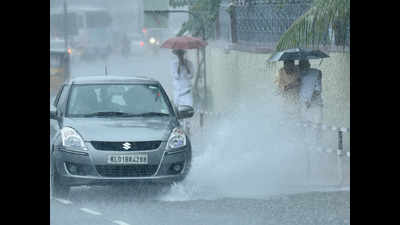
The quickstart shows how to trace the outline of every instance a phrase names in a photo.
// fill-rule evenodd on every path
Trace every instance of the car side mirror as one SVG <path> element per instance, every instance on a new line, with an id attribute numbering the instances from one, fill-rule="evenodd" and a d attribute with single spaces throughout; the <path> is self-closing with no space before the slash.
<path id="1" fill-rule="evenodd" d="M 56 108 L 55 107 L 51 105 L 50 108 L 50 119 L 57 119 L 57 115 Z"/>
<path id="2" fill-rule="evenodd" d="M 193 107 L 185 105 L 182 105 L 178 106 L 178 119 L 182 119 L 189 118 L 193 117 L 194 113 L 194 111 Z"/>

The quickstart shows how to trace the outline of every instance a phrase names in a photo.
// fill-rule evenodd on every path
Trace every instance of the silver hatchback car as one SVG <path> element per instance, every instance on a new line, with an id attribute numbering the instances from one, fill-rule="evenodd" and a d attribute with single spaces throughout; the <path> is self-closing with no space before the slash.
<path id="1" fill-rule="evenodd" d="M 67 196 L 71 186 L 86 185 L 101 185 L 144 182 L 169 184 L 183 180 L 189 171 L 192 157 L 190 141 L 178 120 L 192 117 L 194 113 L 193 108 L 189 106 L 180 106 L 178 110 L 173 106 L 160 83 L 153 79 L 138 77 L 91 76 L 71 79 L 63 84 L 50 108 L 50 118 L 55 125 L 50 142 L 50 183 L 53 196 Z"/>

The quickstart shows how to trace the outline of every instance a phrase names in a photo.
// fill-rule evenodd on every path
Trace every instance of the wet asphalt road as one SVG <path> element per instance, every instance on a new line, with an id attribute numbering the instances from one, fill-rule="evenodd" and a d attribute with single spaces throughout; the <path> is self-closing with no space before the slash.
<path id="1" fill-rule="evenodd" d="M 105 188 L 74 190 L 69 197 L 71 203 L 67 204 L 51 199 L 51 224 L 57 225 L 68 224 L 80 225 L 91 224 L 168 225 L 213 225 L 221 224 L 244 225 L 273 225 L 277 224 L 286 225 L 292 224 L 301 225 L 319 224 L 328 225 L 350 224 L 349 191 L 325 192 L 313 192 L 298 194 L 276 196 L 266 199 L 252 199 L 226 198 L 210 200 L 168 201 L 157 200 L 158 196 L 150 191 L 131 191 Z M 82 208 L 88 209 L 94 212 L 85 212 Z"/>
<path id="2" fill-rule="evenodd" d="M 171 193 L 166 189 L 150 186 L 139 186 L 135 187 L 82 187 L 72 188 L 70 195 L 67 199 L 50 199 L 50 220 L 52 225 L 101 225 L 105 224 L 136 225 L 208 225 L 221 224 L 244 225 L 286 225 L 290 224 L 303 225 L 342 225 L 350 223 L 350 194 L 348 189 L 302 188 L 292 191 L 283 191 L 269 196 L 255 197 L 233 197 L 228 195 L 212 197 L 199 195 L 195 197 L 187 196 L 180 198 L 184 193 L 177 192 Z M 153 56 L 124 58 L 119 56 L 113 56 L 106 62 L 98 61 L 89 64 L 85 63 L 74 64 L 72 68 L 72 76 L 93 75 L 104 74 L 104 64 L 107 63 L 108 74 L 131 76 L 135 75 L 152 76 L 160 81 L 171 98 L 172 96 L 171 81 L 169 76 L 170 70 L 169 64 L 171 57 L 170 51 L 162 51 L 159 56 Z M 193 157 L 200 153 L 196 152 Z"/>

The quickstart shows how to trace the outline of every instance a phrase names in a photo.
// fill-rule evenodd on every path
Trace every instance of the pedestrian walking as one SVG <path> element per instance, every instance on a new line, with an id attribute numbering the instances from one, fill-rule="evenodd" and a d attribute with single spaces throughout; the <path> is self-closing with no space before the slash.
<path id="1" fill-rule="evenodd" d="M 321 92 L 322 92 L 322 73 L 320 69 L 311 68 L 310 64 L 308 60 L 299 60 L 299 66 L 301 79 L 300 92 L 300 101 L 305 109 L 311 109 L 317 107 L 322 108 L 323 104 Z"/>
<path id="2" fill-rule="evenodd" d="M 174 94 L 174 102 L 175 106 L 179 108 L 180 105 L 185 105 L 193 107 L 193 100 L 192 85 L 193 87 L 192 81 L 194 74 L 194 68 L 193 63 L 189 60 L 185 58 L 186 51 L 182 49 L 174 49 L 172 53 L 178 57 L 172 62 L 171 72 L 173 80 Z M 189 134 L 190 122 L 187 118 L 184 121 L 184 126 Z"/>
<path id="3" fill-rule="evenodd" d="M 285 60 L 284 63 L 284 67 L 280 69 L 277 77 L 276 82 L 278 85 L 280 90 L 284 92 L 284 91 L 288 91 L 289 89 L 293 89 L 298 86 L 300 85 L 300 81 L 299 68 L 295 66 L 295 61 L 293 60 Z"/>
<path id="4" fill-rule="evenodd" d="M 299 108 L 298 104 L 299 100 L 299 89 L 301 82 L 300 77 L 300 73 L 299 69 L 295 64 L 295 60 L 284 60 L 284 66 L 279 71 L 275 79 L 275 82 L 278 88 L 278 94 L 284 98 L 282 102 L 285 110 L 291 118 L 296 118 L 299 113 Z"/>
<path id="5" fill-rule="evenodd" d="M 301 80 L 300 90 L 299 94 L 301 107 L 301 114 L 302 120 L 313 123 L 318 124 L 322 123 L 323 110 L 322 87 L 322 73 L 319 69 L 311 68 L 310 64 L 308 60 L 300 60 L 299 65 Z M 318 141 L 319 143 L 321 133 L 320 130 L 316 130 L 317 133 L 313 135 L 312 140 L 316 145 Z"/>

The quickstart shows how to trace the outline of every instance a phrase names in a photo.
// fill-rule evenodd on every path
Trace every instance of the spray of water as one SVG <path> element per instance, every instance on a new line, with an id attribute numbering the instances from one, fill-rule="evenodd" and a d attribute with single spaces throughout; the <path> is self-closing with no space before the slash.
<path id="1" fill-rule="evenodd" d="M 302 131 L 293 124 L 297 121 L 289 118 L 285 109 L 278 97 L 263 103 L 246 101 L 246 104 L 239 104 L 238 110 L 222 118 L 216 119 L 209 118 L 205 132 L 192 139 L 197 139 L 198 145 L 193 144 L 194 158 L 191 172 L 185 181 L 172 187 L 169 193 L 161 198 L 162 200 L 173 201 L 201 199 L 210 199 L 230 197 L 255 198 L 266 197 L 284 192 L 285 188 L 292 185 L 304 184 L 306 177 L 306 161 L 304 148 L 301 144 Z"/>

